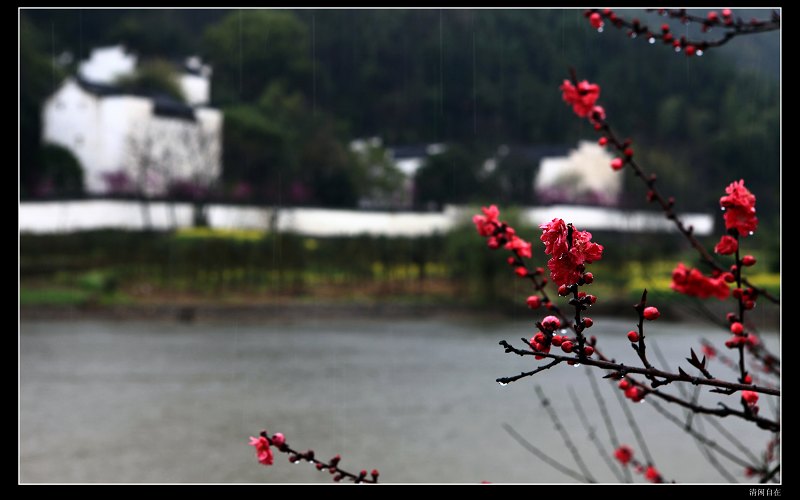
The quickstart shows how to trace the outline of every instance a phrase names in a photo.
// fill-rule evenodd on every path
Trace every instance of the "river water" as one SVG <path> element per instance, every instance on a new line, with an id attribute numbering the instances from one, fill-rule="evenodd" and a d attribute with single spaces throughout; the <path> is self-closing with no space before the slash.
<path id="1" fill-rule="evenodd" d="M 532 369 L 534 360 L 503 353 L 497 342 L 501 339 L 513 340 L 532 335 L 531 321 L 501 322 L 455 319 L 334 321 L 308 318 L 301 321 L 271 322 L 267 324 L 180 324 L 164 322 L 22 322 L 20 334 L 20 479 L 24 482 L 330 482 L 330 477 L 306 464 L 291 465 L 284 455 L 276 455 L 276 464 L 268 469 L 258 464 L 246 440 L 264 428 L 285 434 L 295 449 L 313 448 L 323 459 L 341 453 L 343 469 L 379 469 L 385 482 L 573 482 L 518 445 L 501 425 L 507 423 L 540 449 L 574 469 L 575 463 L 533 390 L 537 383 L 547 394 L 596 481 L 616 481 L 589 439 L 569 396 L 570 387 L 579 397 L 582 408 L 608 452 L 609 441 L 585 368 L 562 365 L 501 388 L 494 379 Z M 646 444 L 663 475 L 681 482 L 723 482 L 689 437 L 644 402 L 631 407 L 645 434 Z M 649 323 L 649 342 L 657 344 L 672 366 L 690 367 L 683 359 L 702 336 L 720 345 L 728 335 L 715 327 Z M 605 351 L 628 363 L 638 362 L 624 335 L 634 322 L 597 318 L 593 329 Z M 763 449 L 769 434 L 732 416 L 720 421 L 757 455 Z M 597 378 L 620 439 L 640 451 L 610 384 Z M 731 380 L 734 373 L 718 362 L 710 364 L 714 374 Z M 775 398 L 761 397 L 761 414 L 772 417 Z M 703 431 L 729 449 L 737 450 L 706 423 Z M 714 406 L 717 397 L 703 390 L 700 402 Z M 778 351 L 777 335 L 763 335 L 773 350 Z M 719 458 L 742 481 L 741 468 Z"/>

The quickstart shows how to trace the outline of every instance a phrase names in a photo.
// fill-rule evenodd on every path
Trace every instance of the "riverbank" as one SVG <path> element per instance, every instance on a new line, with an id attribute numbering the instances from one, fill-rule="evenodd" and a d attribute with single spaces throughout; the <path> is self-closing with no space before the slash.
<path id="1" fill-rule="evenodd" d="M 364 319 L 379 318 L 383 320 L 430 319 L 455 319 L 489 321 L 536 319 L 536 313 L 522 306 L 513 304 L 499 304 L 495 306 L 460 304 L 413 303 L 397 301 L 346 302 L 340 301 L 299 301 L 285 300 L 280 302 L 239 304 L 216 303 L 199 301 L 176 303 L 107 305 L 27 305 L 20 308 L 20 320 L 25 321 L 78 321 L 89 320 L 134 321 L 147 320 L 186 323 L 240 323 L 251 324 L 310 319 Z M 697 310 L 697 303 L 678 302 L 674 303 L 658 303 L 663 318 L 670 322 L 710 324 L 709 318 L 723 318 L 726 310 L 721 303 L 707 304 L 705 311 Z M 615 316 L 636 318 L 629 302 L 613 301 L 593 306 L 591 316 Z M 778 308 L 767 305 L 755 311 L 751 315 L 760 329 L 778 330 L 780 323 L 780 312 Z"/>

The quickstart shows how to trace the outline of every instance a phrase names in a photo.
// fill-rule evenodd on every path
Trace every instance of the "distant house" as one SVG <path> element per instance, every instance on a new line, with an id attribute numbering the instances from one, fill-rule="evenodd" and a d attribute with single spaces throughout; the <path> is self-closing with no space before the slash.
<path id="1" fill-rule="evenodd" d="M 534 185 L 536 196 L 540 203 L 565 203 L 591 205 L 614 206 L 618 204 L 622 188 L 623 176 L 611 169 L 610 164 L 613 157 L 606 149 L 591 141 L 580 141 L 577 148 L 569 150 L 566 154 L 549 155 L 541 158 L 539 169 Z"/>
<path id="2" fill-rule="evenodd" d="M 188 58 L 180 69 L 178 82 L 187 102 L 182 102 L 165 95 L 135 95 L 124 91 L 114 84 L 119 78 L 134 73 L 137 65 L 136 56 L 128 53 L 120 46 L 94 49 L 89 59 L 80 63 L 77 75 L 67 79 L 45 103 L 43 110 L 43 141 L 60 145 L 72 151 L 83 167 L 85 190 L 91 194 L 135 193 L 161 197 L 180 184 L 206 188 L 217 179 L 221 171 L 222 112 L 209 106 L 211 69 L 196 58 Z"/>

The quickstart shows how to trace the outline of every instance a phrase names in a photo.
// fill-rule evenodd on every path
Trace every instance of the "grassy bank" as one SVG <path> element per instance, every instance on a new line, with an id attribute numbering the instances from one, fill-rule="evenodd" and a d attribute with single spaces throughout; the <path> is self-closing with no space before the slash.
<path id="1" fill-rule="evenodd" d="M 197 229 L 168 232 L 91 231 L 64 235 L 21 235 L 20 302 L 22 306 L 104 307 L 144 304 L 245 305 L 316 302 L 350 304 L 384 302 L 489 308 L 517 304 L 531 291 L 526 283 L 513 277 L 505 260 L 505 252 L 490 252 L 470 226 L 447 233 L 417 238 L 357 237 L 311 238 L 290 234 L 271 234 L 259 231 L 228 231 Z M 591 291 L 607 303 L 628 303 L 636 300 L 644 287 L 660 302 L 681 302 L 687 299 L 669 291 L 670 273 L 678 260 L 694 264 L 695 256 L 676 236 L 629 235 L 596 233 L 595 238 L 606 246 L 603 260 L 591 266 L 596 279 Z M 761 272 L 752 278 L 775 293 L 779 287 L 779 274 L 766 272 L 772 264 L 768 251 L 755 252 Z M 534 265 L 545 265 L 544 255 L 535 255 Z M 531 228 L 519 228 L 522 235 L 538 234 Z"/>

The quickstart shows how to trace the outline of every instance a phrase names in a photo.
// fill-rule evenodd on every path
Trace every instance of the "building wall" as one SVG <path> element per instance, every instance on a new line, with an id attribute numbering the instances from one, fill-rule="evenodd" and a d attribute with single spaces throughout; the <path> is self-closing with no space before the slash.
<path id="1" fill-rule="evenodd" d="M 195 109 L 196 121 L 153 115 L 153 102 L 146 98 L 128 95 L 99 97 L 83 90 L 74 79 L 69 79 L 46 101 L 43 111 L 43 141 L 66 147 L 74 153 L 84 169 L 84 188 L 90 194 L 108 194 L 110 187 L 106 176 L 124 172 L 133 184 L 132 189 L 152 195 L 165 195 L 170 183 L 176 181 L 189 181 L 206 186 L 215 181 L 221 173 L 222 114 L 219 110 L 208 108 Z"/>

